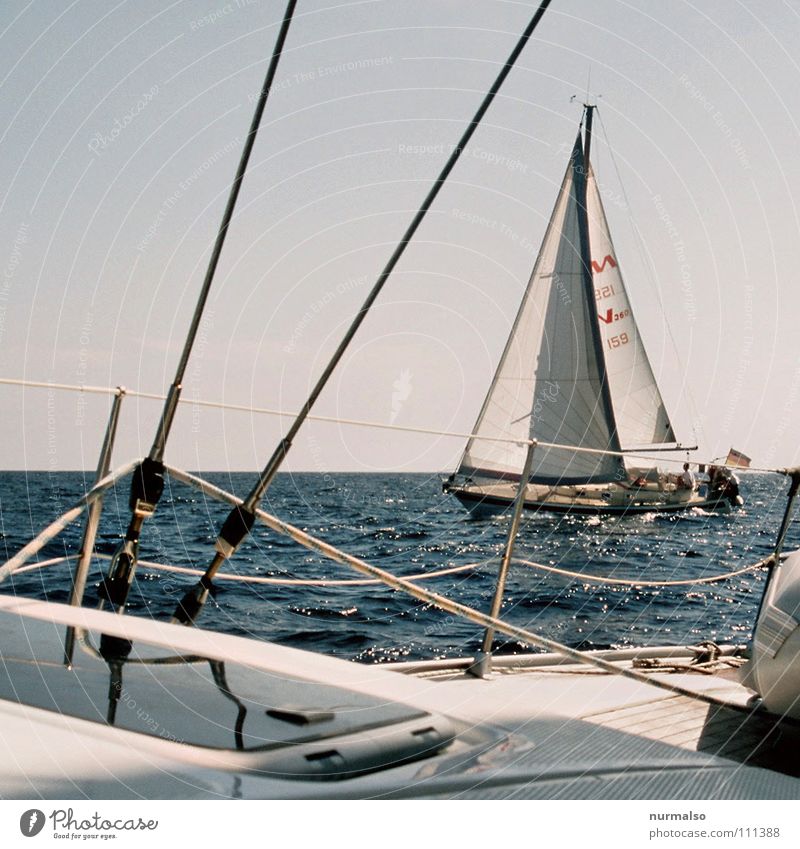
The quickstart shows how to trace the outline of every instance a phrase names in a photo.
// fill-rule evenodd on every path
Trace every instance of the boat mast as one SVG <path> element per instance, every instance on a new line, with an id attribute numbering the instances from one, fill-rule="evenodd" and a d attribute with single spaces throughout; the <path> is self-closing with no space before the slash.
<path id="1" fill-rule="evenodd" d="M 617 425 L 611 395 L 605 353 L 598 322 L 594 286 L 588 214 L 588 183 L 590 168 L 589 156 L 591 148 L 593 113 L 597 106 L 584 103 L 585 114 L 583 156 L 582 167 L 575 167 L 575 178 L 577 186 L 578 206 L 578 226 L 580 238 L 581 260 L 585 292 L 589 308 L 591 335 L 600 374 L 600 395 L 610 432 L 609 450 L 616 451 L 621 450 Z M 579 147 L 576 152 L 580 155 L 581 151 Z M 623 470 L 625 464 L 620 460 Z"/>
<path id="2" fill-rule="evenodd" d="M 585 115 L 584 153 L 584 164 L 587 180 L 590 160 L 590 153 L 592 134 L 592 129 L 593 113 L 597 106 L 584 103 Z"/>

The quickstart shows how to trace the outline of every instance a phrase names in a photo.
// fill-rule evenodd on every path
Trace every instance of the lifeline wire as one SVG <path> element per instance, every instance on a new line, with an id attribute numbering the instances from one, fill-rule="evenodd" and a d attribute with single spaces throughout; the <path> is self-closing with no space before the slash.
<path id="1" fill-rule="evenodd" d="M 753 564 L 733 571 L 712 576 L 672 581 L 655 581 L 636 579 L 624 579 L 572 571 L 550 566 L 525 559 L 513 558 L 512 563 L 585 582 L 619 585 L 632 588 L 647 587 L 654 588 L 716 583 L 769 566 L 773 559 L 771 555 Z M 319 587 L 379 585 L 384 582 L 377 579 L 306 579 L 278 578 L 255 575 L 239 575 L 220 572 L 216 576 L 216 580 L 276 586 L 306 586 Z M 406 576 L 405 580 L 421 581 L 478 569 L 494 565 L 494 558 Z M 202 576 L 203 570 L 169 564 L 158 563 L 140 559 L 138 564 L 155 571 L 196 576 Z M 50 559 L 16 568 L 13 574 L 22 574 L 76 559 L 78 555 L 70 555 Z M 108 560 L 112 556 L 95 554 L 96 559 Z"/>
<path id="2" fill-rule="evenodd" d="M 513 445 L 527 444 L 527 440 L 488 436 L 467 432 L 398 425 L 388 423 L 331 416 L 308 415 L 307 420 L 316 422 L 370 428 L 425 435 L 442 436 L 448 438 L 473 439 Z M 647 454 L 629 451 L 616 451 L 537 441 L 538 446 L 565 449 L 578 453 L 618 456 L 661 462 L 684 463 L 684 458 L 655 457 Z M 208 408 L 293 418 L 297 413 L 269 408 L 194 399 L 181 399 L 178 403 Z M 119 391 L 120 387 L 100 387 L 41 382 L 7 378 L 0 378 L 0 384 L 18 386 L 113 395 Z M 744 469 L 732 465 L 732 468 L 742 471 L 787 474 L 787 467 L 768 468 L 751 466 Z M 167 396 L 125 389 L 126 396 L 152 400 L 163 401 Z M 693 463 L 726 467 L 723 463 L 694 459 Z M 687 449 L 679 446 L 671 450 L 679 452 Z"/>

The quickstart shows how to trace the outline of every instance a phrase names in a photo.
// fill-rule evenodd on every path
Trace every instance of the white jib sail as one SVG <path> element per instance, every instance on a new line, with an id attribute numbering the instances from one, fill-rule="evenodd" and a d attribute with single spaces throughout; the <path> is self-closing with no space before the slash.
<path id="1" fill-rule="evenodd" d="M 614 249 L 598 186 L 590 166 L 588 175 L 587 200 L 592 267 L 598 318 L 619 441 L 624 448 L 669 443 L 676 441 L 654 374 L 637 328 Z"/>
<path id="2" fill-rule="evenodd" d="M 593 296 L 589 294 L 582 257 L 579 219 L 584 169 L 579 135 L 533 271 L 497 371 L 473 432 L 482 437 L 498 437 L 524 440 L 532 436 L 540 441 L 605 450 L 618 450 L 607 390 L 603 390 L 603 364 Z M 553 484 L 603 482 L 624 478 L 624 469 L 618 457 L 539 447 L 535 451 L 531 481 Z M 517 478 L 522 467 L 526 450 L 525 443 L 512 444 L 475 439 L 469 440 L 458 473 L 473 478 Z"/>

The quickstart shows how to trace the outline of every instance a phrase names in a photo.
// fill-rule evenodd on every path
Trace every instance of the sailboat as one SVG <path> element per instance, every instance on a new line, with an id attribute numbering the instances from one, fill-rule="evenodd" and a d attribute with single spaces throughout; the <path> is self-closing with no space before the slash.
<path id="1" fill-rule="evenodd" d="M 272 460 L 258 480 L 257 497 L 241 498 L 164 461 L 163 447 L 181 389 L 177 378 L 167 397 L 152 455 L 110 469 L 124 389 L 115 390 L 93 486 L 54 520 L 41 504 L 43 529 L 0 566 L 0 584 L 23 572 L 76 561 L 68 603 L 18 597 L 13 589 L 0 591 L 0 785 L 4 799 L 285 798 L 771 799 L 800 799 L 800 782 L 794 750 L 800 737 L 800 627 L 797 618 L 800 554 L 780 556 L 800 484 L 800 469 L 785 470 L 791 481 L 786 513 L 773 552 L 747 569 L 770 569 L 750 659 L 737 646 L 696 645 L 582 652 L 501 617 L 505 573 L 511 561 L 519 511 L 515 513 L 489 614 L 356 557 L 259 507 L 260 497 L 277 469 Z M 236 577 L 216 572 L 257 523 L 382 585 L 486 630 L 482 658 L 365 665 L 195 626 L 213 581 Z M 217 539 L 211 569 L 180 569 L 200 577 L 198 589 L 180 602 L 171 623 L 128 614 L 126 599 L 138 560 L 139 534 L 156 509 L 166 478 L 231 507 Z M 592 346 L 576 347 L 575 364 L 584 376 L 583 407 L 599 444 L 619 445 L 600 350 L 603 337 L 594 332 Z M 528 442 L 525 466 L 537 455 L 537 473 L 603 482 L 622 465 L 617 454 L 589 454 Z M 131 486 L 129 528 L 98 588 L 98 607 L 84 594 L 106 557 L 95 547 L 104 499 L 127 477 Z M 556 214 L 585 245 L 585 218 L 579 218 L 584 156 L 577 142 Z M 588 280 L 580 254 L 547 238 L 549 248 L 535 276 L 558 271 L 575 300 Z M 84 516 L 78 552 L 38 561 L 46 547 Z M 497 632 L 543 652 L 497 658 L 491 675 L 492 636 Z M 496 92 L 547 6 L 545 0 L 489 93 Z M 294 5 L 291 0 L 257 111 L 262 112 Z M 248 156 L 246 146 L 220 232 L 226 231 Z M 222 243 L 218 243 L 189 337 L 191 341 Z M 279 446 L 277 457 L 286 455 L 301 416 Z M 491 101 L 488 96 L 462 140 L 473 131 Z M 24 835 L 33 836 L 38 809 L 32 808 Z M 654 425 L 665 439 L 672 431 L 663 418 Z M 67 835 L 54 814 L 51 825 L 56 838 Z M 584 298 L 583 324 L 595 305 Z M 603 416 L 594 412 L 593 398 L 602 399 Z M 70 389 L 64 385 L 37 384 L 51 391 Z M 156 563 L 147 568 L 173 570 L 170 564 Z"/>
<path id="2" fill-rule="evenodd" d="M 546 233 L 500 362 L 456 472 L 443 485 L 473 512 L 508 507 L 517 496 L 528 443 L 537 443 L 524 495 L 526 508 L 578 513 L 627 513 L 725 507 L 738 502 L 713 486 L 699 491 L 691 475 L 686 479 L 631 465 L 626 453 L 680 448 L 633 314 L 590 159 L 594 105 L 587 105 Z"/>

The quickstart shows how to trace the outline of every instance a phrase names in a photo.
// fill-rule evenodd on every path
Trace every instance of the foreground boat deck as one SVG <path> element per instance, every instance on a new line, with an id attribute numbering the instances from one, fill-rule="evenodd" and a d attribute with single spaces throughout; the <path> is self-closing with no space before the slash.
<path id="1" fill-rule="evenodd" d="M 750 706 L 753 693 L 738 682 L 738 672 L 723 662 L 721 675 L 651 670 L 652 678 L 672 682 L 727 702 L 724 707 L 667 692 L 642 681 L 619 677 L 545 655 L 499 658 L 491 678 L 477 679 L 464 674 L 465 661 L 367 666 L 265 643 L 126 616 L 0 596 L 0 791 L 5 798 L 557 798 L 768 799 L 800 798 L 800 781 L 790 755 L 798 750 L 796 728 Z M 61 663 L 63 628 L 67 623 L 86 627 L 95 646 L 102 631 L 135 641 L 134 656 L 159 662 L 125 664 L 115 690 L 113 665 L 83 651 L 70 670 Z M 692 657 L 686 650 L 664 647 L 644 653 L 646 665 L 683 665 Z M 606 652 L 606 658 L 625 667 L 644 663 L 634 652 Z"/>
<path id="2" fill-rule="evenodd" d="M 800 763 L 793 754 L 800 745 L 800 726 L 790 721 L 780 721 L 760 709 L 754 693 L 740 683 L 743 670 L 722 664 L 712 673 L 658 673 L 658 665 L 688 665 L 692 656 L 674 646 L 669 655 L 662 648 L 653 654 L 643 649 L 636 659 L 652 667 L 652 677 L 712 697 L 725 704 L 714 704 L 656 689 L 578 665 L 562 662 L 553 655 L 530 655 L 523 658 L 501 658 L 488 683 L 494 688 L 493 700 L 503 701 L 504 679 L 525 677 L 524 692 L 535 691 L 537 703 L 561 714 L 594 725 L 694 752 L 706 753 L 743 765 L 761 767 L 800 778 Z M 402 664 L 408 672 L 427 679 L 454 684 L 465 679 L 462 660 L 456 669 L 448 669 L 441 663 L 426 670 L 424 664 Z M 509 717 L 494 715 L 495 720 L 516 722 L 520 720 L 509 701 Z M 598 652 L 611 659 L 615 654 L 633 656 L 633 652 Z M 619 661 L 620 666 L 631 667 L 630 657 Z M 514 695 L 521 699 L 520 684 L 514 684 Z"/>
<path id="3" fill-rule="evenodd" d="M 721 706 L 705 705 L 682 695 L 637 705 L 632 705 L 584 716 L 586 721 L 692 751 L 708 753 L 739 763 L 773 770 L 800 778 L 800 763 L 789 753 L 796 752 L 800 739 L 796 727 L 789 728 L 755 712 L 744 712 Z"/>

